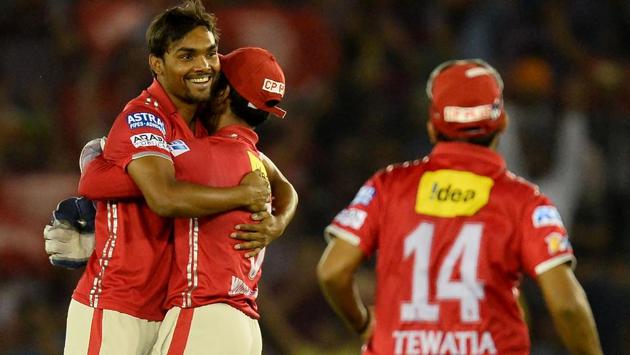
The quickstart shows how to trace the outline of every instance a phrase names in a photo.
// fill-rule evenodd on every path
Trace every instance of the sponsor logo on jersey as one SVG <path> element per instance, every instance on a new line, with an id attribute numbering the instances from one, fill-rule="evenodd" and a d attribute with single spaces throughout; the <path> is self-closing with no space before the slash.
<path id="1" fill-rule="evenodd" d="M 169 148 L 173 156 L 176 157 L 180 155 L 189 151 L 190 151 L 190 149 L 186 144 L 186 143 L 181 140 L 176 140 L 169 143 Z"/>
<path id="2" fill-rule="evenodd" d="M 155 146 L 159 148 L 163 149 L 167 151 L 170 151 L 169 147 L 167 143 L 162 136 L 156 134 L 148 133 L 144 133 L 142 134 L 134 135 L 130 137 L 130 139 L 134 147 L 138 148 L 143 147 L 148 147 Z"/>
<path id="3" fill-rule="evenodd" d="M 369 205 L 373 198 L 375 194 L 375 188 L 372 186 L 364 186 L 360 188 L 360 189 L 353 200 L 352 201 L 350 205 Z"/>
<path id="4" fill-rule="evenodd" d="M 393 353 L 397 355 L 408 354 L 497 354 L 495 343 L 490 332 L 486 331 L 482 332 L 472 331 L 448 331 L 426 330 L 402 330 L 393 332 L 394 344 Z"/>
<path id="5" fill-rule="evenodd" d="M 127 115 L 127 122 L 130 129 L 134 129 L 144 127 L 149 127 L 157 129 L 163 134 L 166 134 L 164 122 L 158 117 L 151 113 L 143 112 L 138 112 Z"/>
<path id="6" fill-rule="evenodd" d="M 261 160 L 258 155 L 253 152 L 248 150 L 247 152 L 249 158 L 252 171 L 259 170 L 262 172 L 265 179 L 268 179 L 267 174 L 266 168 Z"/>
<path id="7" fill-rule="evenodd" d="M 491 178 L 475 174 L 470 172 L 445 169 L 429 172 L 425 172 L 420 179 L 416 202 L 415 211 L 420 214 L 442 217 L 472 216 L 488 203 L 490 192 L 493 186 L 494 182 Z"/>
<path id="8" fill-rule="evenodd" d="M 269 79 L 266 78 L 263 83 L 262 89 L 269 92 L 279 94 L 283 96 L 284 94 L 285 89 L 285 85 L 282 83 Z"/>
<path id="9" fill-rule="evenodd" d="M 258 289 L 252 290 L 248 287 L 246 283 L 238 277 L 232 276 L 232 279 L 230 289 L 228 293 L 230 296 L 243 295 L 249 297 L 256 298 L 258 294 Z"/>
<path id="10" fill-rule="evenodd" d="M 547 205 L 539 206 L 534 209 L 532 216 L 532 222 L 535 228 L 536 227 L 555 226 L 564 227 L 564 226 L 559 213 L 555 206 Z"/>
<path id="11" fill-rule="evenodd" d="M 572 249 L 568 236 L 556 232 L 552 232 L 544 238 L 547 245 L 548 253 L 551 255 L 555 255 L 555 254 L 564 252 Z"/>
<path id="12" fill-rule="evenodd" d="M 366 219 L 367 215 L 366 211 L 353 208 L 343 209 L 339 214 L 338 212 L 337 216 L 333 219 L 342 226 L 346 226 L 358 230 L 362 227 Z"/>

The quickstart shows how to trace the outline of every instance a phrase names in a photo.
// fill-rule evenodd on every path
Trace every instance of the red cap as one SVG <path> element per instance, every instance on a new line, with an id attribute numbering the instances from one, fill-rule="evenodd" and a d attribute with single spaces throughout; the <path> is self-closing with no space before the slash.
<path id="1" fill-rule="evenodd" d="M 432 73 L 427 83 L 427 94 L 430 100 L 429 115 L 436 130 L 449 138 L 470 138 L 488 135 L 505 127 L 505 115 L 502 96 L 503 82 L 497 71 L 485 62 L 478 59 L 449 61 L 438 66 Z"/>
<path id="2" fill-rule="evenodd" d="M 250 107 L 268 112 L 282 118 L 286 115 L 286 111 L 276 106 L 282 100 L 285 90 L 285 77 L 281 68 L 272 54 L 265 49 L 252 47 L 244 47 L 233 51 L 226 55 L 220 55 L 221 70 L 232 87 L 244 98 L 248 101 Z"/>

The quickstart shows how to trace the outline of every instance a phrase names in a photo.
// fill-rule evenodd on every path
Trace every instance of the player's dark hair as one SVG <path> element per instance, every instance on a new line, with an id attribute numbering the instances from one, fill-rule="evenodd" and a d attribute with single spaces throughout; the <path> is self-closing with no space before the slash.
<path id="1" fill-rule="evenodd" d="M 217 26 L 217 20 L 214 14 L 206 12 L 205 7 L 200 0 L 184 0 L 180 5 L 167 9 L 153 19 L 146 33 L 146 37 L 149 53 L 161 58 L 172 43 L 178 41 L 195 28 L 201 26 L 206 27 L 214 36 L 217 41 L 219 36 Z"/>
<path id="2" fill-rule="evenodd" d="M 446 136 L 439 132 L 438 132 L 436 137 L 438 142 L 464 142 L 482 146 L 486 147 L 490 147 L 497 135 L 499 133 L 495 131 L 489 134 L 482 136 L 470 138 L 453 138 Z"/>
<path id="3" fill-rule="evenodd" d="M 215 131 L 218 123 L 218 119 L 225 110 L 225 101 L 220 101 L 223 93 L 229 86 L 230 90 L 229 96 L 230 108 L 233 113 L 252 127 L 256 127 L 266 121 L 270 115 L 268 112 L 250 107 L 248 101 L 244 98 L 232 87 L 224 74 L 221 71 L 217 76 L 213 85 L 211 97 L 207 104 L 200 107 L 200 115 L 207 130 L 211 133 Z"/>

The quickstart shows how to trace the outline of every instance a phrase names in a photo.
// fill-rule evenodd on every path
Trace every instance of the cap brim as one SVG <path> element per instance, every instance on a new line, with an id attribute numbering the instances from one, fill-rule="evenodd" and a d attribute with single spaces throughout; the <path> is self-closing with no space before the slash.
<path id="1" fill-rule="evenodd" d="M 275 115 L 280 118 L 284 118 L 285 117 L 287 112 L 284 110 L 276 106 L 272 107 L 269 107 L 265 110 Z"/>

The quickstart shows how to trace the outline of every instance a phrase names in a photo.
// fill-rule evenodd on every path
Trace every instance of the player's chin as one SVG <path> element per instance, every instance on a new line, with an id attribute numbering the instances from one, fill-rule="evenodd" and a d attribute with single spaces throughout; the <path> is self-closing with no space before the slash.
<path id="1" fill-rule="evenodd" d="M 205 102 L 209 100 L 211 96 L 210 90 L 206 91 L 199 91 L 191 90 L 193 91 L 189 91 L 188 96 L 187 94 L 189 102 L 196 103 L 201 103 Z"/>

